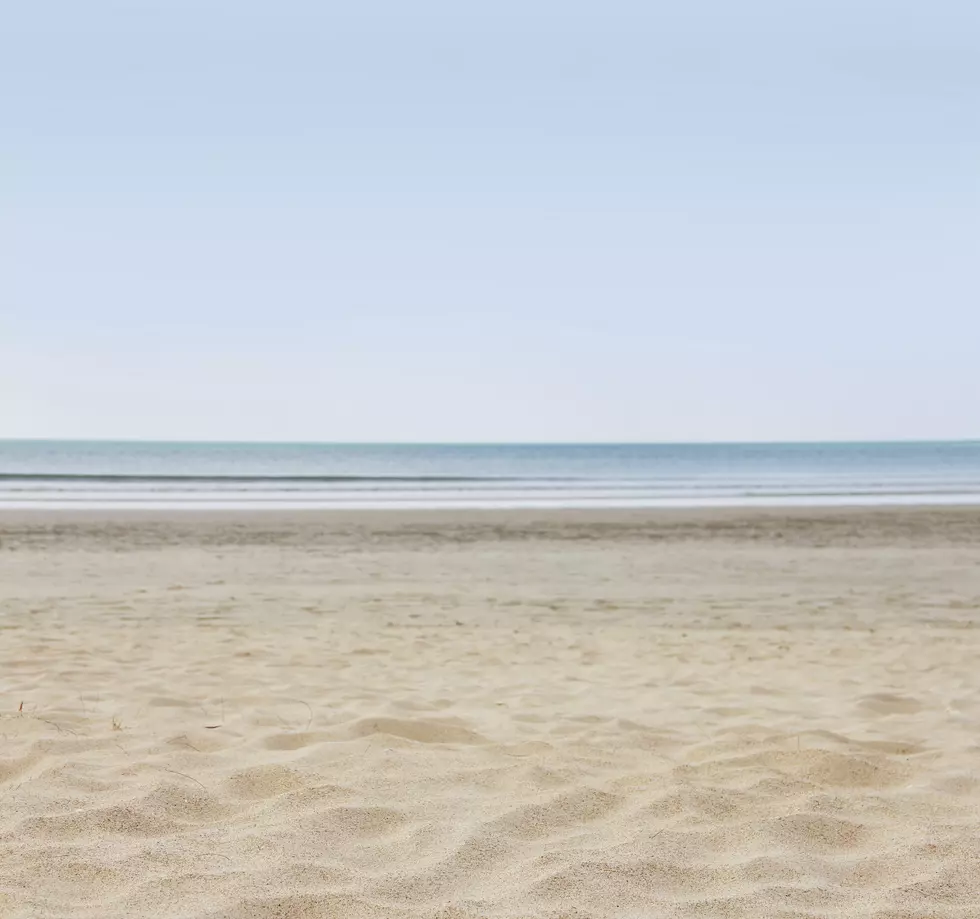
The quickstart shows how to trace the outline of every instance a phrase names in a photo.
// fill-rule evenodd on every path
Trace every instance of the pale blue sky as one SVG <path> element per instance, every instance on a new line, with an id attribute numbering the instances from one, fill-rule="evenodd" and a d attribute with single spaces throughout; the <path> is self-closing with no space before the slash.
<path id="1" fill-rule="evenodd" d="M 0 436 L 343 440 L 744 440 L 980 437 L 980 5 L 968 0 L 769 2 L 381 2 L 162 0 L 3 3 L 0 37 Z"/>

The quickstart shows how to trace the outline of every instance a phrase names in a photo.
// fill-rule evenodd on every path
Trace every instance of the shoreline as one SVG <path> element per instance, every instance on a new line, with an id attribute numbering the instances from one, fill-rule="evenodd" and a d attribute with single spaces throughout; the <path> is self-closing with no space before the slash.
<path id="1" fill-rule="evenodd" d="M 94 519 L 112 517 L 181 518 L 190 517 L 239 518 L 243 516 L 268 517 L 307 517 L 320 516 L 326 519 L 382 518 L 455 518 L 469 516 L 481 518 L 499 517 L 503 518 L 576 517 L 599 520 L 712 518 L 785 516 L 790 517 L 815 517 L 841 515 L 947 513 L 980 515 L 980 503 L 938 504 L 927 503 L 909 504 L 899 502 L 872 505 L 856 504 L 826 505 L 730 506 L 724 505 L 669 507 L 480 507 L 330 508 L 301 506 L 284 508 L 252 507 L 182 508 L 170 507 L 100 507 L 94 508 L 54 507 L 0 507 L 0 525 L 5 519 L 62 516 L 66 519 L 90 517 Z"/>
<path id="2" fill-rule="evenodd" d="M 765 510 L 803 511 L 823 509 L 980 508 L 980 493 L 951 490 L 947 492 L 931 491 L 881 495 L 861 492 L 833 494 L 766 495 L 697 499 L 685 497 L 620 500 L 613 498 L 550 500 L 521 499 L 513 502 L 499 499 L 451 500 L 424 502 L 414 499 L 365 501 L 344 499 L 326 502 L 305 498 L 290 500 L 274 497 L 237 502 L 216 500 L 210 497 L 193 500 L 154 501 L 124 498 L 112 501 L 102 501 L 85 498 L 43 501 L 0 498 L 0 513 L 35 512 L 157 512 L 194 513 L 203 512 L 234 513 L 297 512 L 336 513 L 387 512 L 400 513 L 459 512 L 619 512 L 703 511 L 722 510 L 742 511 Z"/>

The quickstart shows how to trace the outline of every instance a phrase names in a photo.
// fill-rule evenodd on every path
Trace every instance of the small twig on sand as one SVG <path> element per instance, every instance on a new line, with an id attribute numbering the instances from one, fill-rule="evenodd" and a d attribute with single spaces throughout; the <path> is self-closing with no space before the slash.
<path id="1" fill-rule="evenodd" d="M 186 778 L 198 785 L 206 792 L 208 791 L 206 786 L 194 777 L 182 772 L 167 767 L 157 766 L 155 768 Z"/>
<path id="2" fill-rule="evenodd" d="M 55 722 L 47 719 L 39 718 L 36 720 L 38 720 L 45 724 L 52 726 L 60 733 L 67 733 L 78 737 L 78 732 L 58 724 Z"/>
<path id="3" fill-rule="evenodd" d="M 174 745 L 187 747 L 199 753 L 202 751 L 191 743 L 188 739 L 186 735 L 181 735 L 171 739 L 167 742 Z"/>
<path id="4" fill-rule="evenodd" d="M 303 730 L 304 732 L 309 730 L 312 724 L 314 717 L 314 712 L 311 706 L 305 701 L 301 699 L 286 699 L 286 701 L 304 705 L 307 709 L 309 713 L 309 718 L 307 724 Z"/>

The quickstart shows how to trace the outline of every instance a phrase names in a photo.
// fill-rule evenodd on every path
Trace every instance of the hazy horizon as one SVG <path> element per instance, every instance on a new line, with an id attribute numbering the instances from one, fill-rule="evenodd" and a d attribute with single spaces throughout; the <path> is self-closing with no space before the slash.
<path id="1" fill-rule="evenodd" d="M 158 445 L 271 446 L 350 447 L 588 447 L 633 447 L 744 446 L 753 447 L 834 446 L 945 445 L 967 445 L 980 444 L 980 437 L 969 437 L 934 439 L 907 438 L 886 440 L 759 440 L 623 441 L 476 441 L 409 441 L 373 440 L 353 441 L 301 440 L 237 440 L 157 438 L 67 438 L 45 437 L 0 437 L 0 444 L 28 443 L 125 445 L 130 444 Z"/>

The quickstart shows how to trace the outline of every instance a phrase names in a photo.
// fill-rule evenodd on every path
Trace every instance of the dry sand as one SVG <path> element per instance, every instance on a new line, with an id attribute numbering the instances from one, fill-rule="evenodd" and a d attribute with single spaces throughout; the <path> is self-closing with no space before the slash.
<path id="1" fill-rule="evenodd" d="M 0 917 L 22 917 L 331 917 L 627 919 L 666 917 L 977 919 L 980 907 L 980 509 L 786 512 L 345 514 L 0 514 Z"/>

